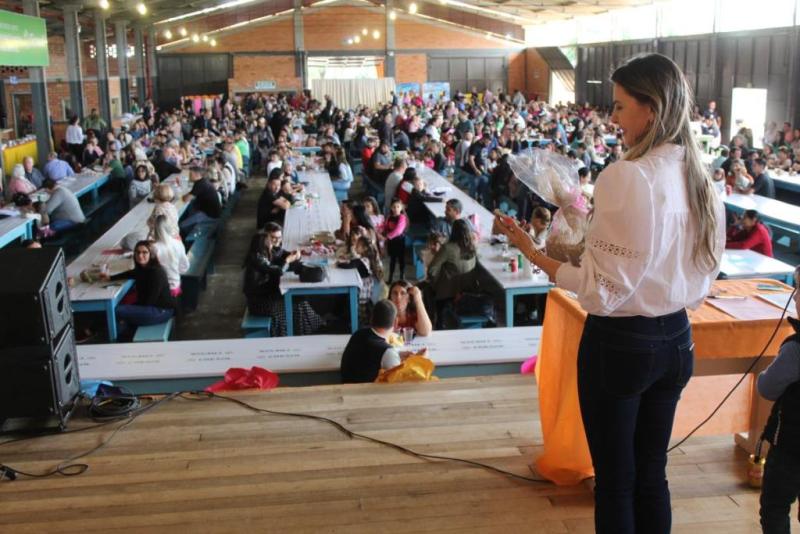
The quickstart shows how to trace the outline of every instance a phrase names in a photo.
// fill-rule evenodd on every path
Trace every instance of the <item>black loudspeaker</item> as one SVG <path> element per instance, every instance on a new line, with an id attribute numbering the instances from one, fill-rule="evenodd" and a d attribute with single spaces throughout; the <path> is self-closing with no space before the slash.
<path id="1" fill-rule="evenodd" d="M 72 326 L 68 324 L 56 340 L 56 345 L 54 349 L 44 345 L 0 350 L 0 432 L 54 428 L 64 429 L 80 392 L 80 380 L 76 348 Z"/>
<path id="2" fill-rule="evenodd" d="M 80 380 L 63 251 L 59 249 L 29 249 L 0 250 L 0 433 L 28 430 L 64 429 L 80 392 Z"/>
<path id="3" fill-rule="evenodd" d="M 55 341 L 66 325 L 72 323 L 72 313 L 63 252 L 60 248 L 44 248 L 40 249 L 20 249 L 0 250 L 0 314 L 0 348 L 37 346 L 45 344 L 55 349 Z"/>

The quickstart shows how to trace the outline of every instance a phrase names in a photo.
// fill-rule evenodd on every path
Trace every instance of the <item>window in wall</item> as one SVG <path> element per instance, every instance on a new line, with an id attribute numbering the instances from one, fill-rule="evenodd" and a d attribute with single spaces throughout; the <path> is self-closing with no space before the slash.
<path id="1" fill-rule="evenodd" d="M 309 80 L 318 79 L 375 79 L 379 78 L 379 67 L 382 67 L 383 58 L 377 57 L 347 56 L 341 56 L 339 57 L 310 57 L 308 60 L 308 74 Z"/>
<path id="2" fill-rule="evenodd" d="M 573 45 L 577 43 L 577 24 L 576 19 L 568 19 L 570 20 L 556 21 L 535 25 L 527 26 L 525 29 L 526 42 L 531 46 L 548 46 Z"/>
<path id="3" fill-rule="evenodd" d="M 577 43 L 595 43 L 608 42 L 613 40 L 613 30 L 614 22 L 612 12 L 607 12 L 601 14 L 576 18 L 577 22 L 577 29 L 578 33 L 577 38 Z"/>
<path id="4" fill-rule="evenodd" d="M 721 2 L 716 29 L 717 32 L 738 31 L 791 26 L 795 13 L 796 0 L 771 0 L 759 6 L 755 6 L 752 0 L 727 0 Z"/>
<path id="5" fill-rule="evenodd" d="M 669 3 L 663 3 L 658 6 L 659 30 L 659 37 L 665 37 L 693 35 L 712 33 L 714 29 L 714 22 L 715 0 L 674 0 Z"/>
<path id="6" fill-rule="evenodd" d="M 648 5 L 644 6 L 617 10 L 610 12 L 613 20 L 611 41 L 637 40 L 642 39 L 655 38 L 656 34 L 657 13 L 657 9 L 655 5 Z"/>

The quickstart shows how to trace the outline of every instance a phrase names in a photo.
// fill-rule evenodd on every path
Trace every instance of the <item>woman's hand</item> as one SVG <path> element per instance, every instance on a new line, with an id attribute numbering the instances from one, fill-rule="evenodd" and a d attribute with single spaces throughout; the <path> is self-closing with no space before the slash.
<path id="1" fill-rule="evenodd" d="M 508 237 L 510 243 L 517 247 L 523 254 L 529 257 L 537 253 L 530 236 L 517 222 L 516 220 L 497 211 L 495 213 L 495 222 L 493 230 L 500 232 Z"/>
<path id="2" fill-rule="evenodd" d="M 421 292 L 418 287 L 412 285 L 408 288 L 407 293 L 408 295 L 416 301 L 421 300 L 422 296 Z"/>

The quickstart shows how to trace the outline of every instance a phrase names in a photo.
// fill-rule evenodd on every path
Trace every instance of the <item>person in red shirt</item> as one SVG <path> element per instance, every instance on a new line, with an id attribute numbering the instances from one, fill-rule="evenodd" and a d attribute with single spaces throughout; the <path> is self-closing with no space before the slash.
<path id="1" fill-rule="evenodd" d="M 729 231 L 726 246 L 727 249 L 744 249 L 751 250 L 773 258 L 773 251 L 770 232 L 764 224 L 760 221 L 758 212 L 755 210 L 746 210 L 741 219 L 741 227 L 733 226 Z"/>

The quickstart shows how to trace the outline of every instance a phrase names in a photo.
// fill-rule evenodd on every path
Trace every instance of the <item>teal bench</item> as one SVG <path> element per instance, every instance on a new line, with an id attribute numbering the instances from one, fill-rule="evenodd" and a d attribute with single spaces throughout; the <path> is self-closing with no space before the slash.
<path id="1" fill-rule="evenodd" d="M 488 324 L 490 320 L 487 316 L 459 316 L 459 319 L 462 329 L 478 329 L 482 328 Z"/>
<path id="2" fill-rule="evenodd" d="M 187 255 L 189 260 L 189 269 L 181 277 L 181 286 L 182 290 L 181 301 L 183 309 L 193 310 L 197 307 L 200 291 L 206 288 L 207 273 L 213 272 L 213 266 L 212 262 L 215 245 L 215 240 L 211 239 L 199 239 L 193 243 Z"/>
<path id="3" fill-rule="evenodd" d="M 185 241 L 188 243 L 192 243 L 196 241 L 210 239 L 215 237 L 219 226 L 219 221 L 210 221 L 195 225 L 191 232 L 186 237 Z"/>
<path id="4" fill-rule="evenodd" d="M 170 318 L 167 322 L 146 326 L 142 326 L 138 327 L 133 339 L 134 342 L 151 342 L 168 341 L 174 324 L 174 318 Z"/>
<path id="5" fill-rule="evenodd" d="M 268 316 L 257 315 L 251 314 L 246 308 L 241 324 L 241 329 L 243 330 L 245 338 L 262 338 L 271 337 L 270 333 L 272 318 Z"/>

